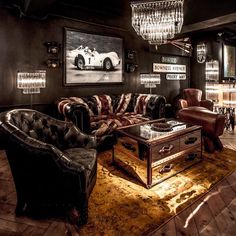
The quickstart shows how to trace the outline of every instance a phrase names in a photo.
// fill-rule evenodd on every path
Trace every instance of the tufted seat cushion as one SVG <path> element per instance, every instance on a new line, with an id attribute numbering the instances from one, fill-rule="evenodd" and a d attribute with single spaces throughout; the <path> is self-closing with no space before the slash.
<path id="1" fill-rule="evenodd" d="M 95 149 L 74 148 L 73 148 L 69 149 L 64 150 L 64 154 L 65 154 L 76 164 L 83 167 L 84 171 L 85 171 L 87 176 L 89 176 L 96 163 L 96 156 L 97 154 Z"/>
<path id="2" fill-rule="evenodd" d="M 72 149 L 68 149 L 64 150 L 64 154 L 69 157 L 69 159 L 76 165 L 74 166 L 78 165 L 78 167 L 85 177 L 85 182 L 82 182 L 82 184 L 85 184 L 85 188 L 88 189 L 87 191 L 91 192 L 91 189 L 89 188 L 94 187 L 89 184 L 94 181 L 92 180 L 94 179 L 97 172 L 97 153 L 95 149 L 75 148 L 70 148 Z M 81 168 L 82 166 L 82 170 Z"/>

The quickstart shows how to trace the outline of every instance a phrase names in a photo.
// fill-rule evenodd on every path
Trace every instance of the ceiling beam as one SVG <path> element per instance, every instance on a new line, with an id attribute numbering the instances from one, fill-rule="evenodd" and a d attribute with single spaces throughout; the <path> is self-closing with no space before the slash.
<path id="1" fill-rule="evenodd" d="M 234 23 L 236 22 L 236 12 L 234 13 L 229 14 L 222 16 L 221 16 L 207 20 L 203 21 L 188 25 L 184 25 L 182 28 L 181 34 L 190 33 L 192 32 L 204 30 L 212 28 L 217 28 L 217 27 L 229 24 Z"/>
<path id="2" fill-rule="evenodd" d="M 57 0 L 42 0 L 38 1 L 34 0 L 24 0 L 23 9 L 24 13 L 28 14 L 37 13 L 44 13 L 44 14 L 48 12 L 48 11 L 51 7 Z"/>

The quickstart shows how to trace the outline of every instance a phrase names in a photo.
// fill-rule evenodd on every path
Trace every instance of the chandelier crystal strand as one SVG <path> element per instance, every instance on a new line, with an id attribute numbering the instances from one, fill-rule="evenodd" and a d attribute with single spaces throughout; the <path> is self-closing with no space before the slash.
<path id="1" fill-rule="evenodd" d="M 132 14 L 132 26 L 137 34 L 141 36 L 145 40 L 146 40 L 151 44 L 155 45 L 159 45 L 168 43 L 168 40 L 174 38 L 175 34 L 179 33 L 181 31 L 183 23 L 183 4 L 184 0 L 168 0 L 164 1 L 157 1 L 135 2 L 131 2 Z"/>

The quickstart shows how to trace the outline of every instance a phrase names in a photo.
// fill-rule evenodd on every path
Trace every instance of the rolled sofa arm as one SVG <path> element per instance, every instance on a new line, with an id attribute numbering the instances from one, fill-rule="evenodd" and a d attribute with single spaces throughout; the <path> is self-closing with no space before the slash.
<path id="1" fill-rule="evenodd" d="M 90 117 L 88 109 L 82 104 L 74 103 L 70 103 L 72 104 L 68 104 L 65 110 L 65 116 L 67 119 L 68 120 L 72 121 L 79 129 L 85 133 L 90 133 Z"/>
<path id="2" fill-rule="evenodd" d="M 165 110 L 166 98 L 164 96 L 160 95 L 152 95 L 148 101 L 146 108 L 146 115 L 151 118 L 154 119 L 164 118 L 165 116 Z"/>
<path id="3" fill-rule="evenodd" d="M 183 99 L 179 99 L 178 102 L 178 110 L 185 108 L 189 107 L 188 106 L 188 104 L 187 100 Z"/>
<path id="4" fill-rule="evenodd" d="M 97 139 L 94 135 L 90 135 L 80 131 L 74 124 L 71 124 L 71 125 L 67 127 L 64 136 L 64 146 L 68 148 L 74 148 L 79 147 L 88 148 L 92 148 L 96 149 L 97 145 Z"/>
<path id="5" fill-rule="evenodd" d="M 201 100 L 200 102 L 200 106 L 204 107 L 212 111 L 213 111 L 213 107 L 214 105 L 213 101 L 209 100 Z"/>
<path id="6" fill-rule="evenodd" d="M 61 98 L 61 100 L 58 100 L 56 103 L 60 116 L 63 116 L 65 120 L 73 122 L 79 129 L 85 133 L 90 133 L 90 116 L 88 108 L 83 104 L 78 103 L 70 100 L 69 99 Z"/>

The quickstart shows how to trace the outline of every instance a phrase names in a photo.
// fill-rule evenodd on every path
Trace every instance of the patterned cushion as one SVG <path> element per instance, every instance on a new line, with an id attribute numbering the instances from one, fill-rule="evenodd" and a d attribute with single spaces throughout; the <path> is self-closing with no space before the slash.
<path id="1" fill-rule="evenodd" d="M 98 115 L 107 115 L 113 113 L 113 108 L 111 104 L 111 97 L 108 95 L 96 95 L 92 96 L 96 99 L 97 105 Z"/>
<path id="2" fill-rule="evenodd" d="M 143 95 L 141 95 L 143 94 L 139 95 L 136 101 L 135 107 L 134 108 L 134 112 L 138 113 L 136 114 L 141 114 L 146 115 L 146 107 L 149 100 L 152 95 L 145 95 L 147 94 Z"/>
<path id="3" fill-rule="evenodd" d="M 116 127 L 126 126 L 143 122 L 149 120 L 149 118 L 142 116 L 144 115 L 128 112 L 128 113 L 121 114 L 123 113 L 115 114 L 113 114 L 108 116 L 107 115 L 105 119 L 102 119 L 102 118 L 95 121 L 91 122 L 92 134 L 96 135 L 98 137 L 108 134 L 112 133 L 114 129 L 118 128 Z"/>
<path id="4" fill-rule="evenodd" d="M 131 95 L 133 94 L 129 93 L 127 94 L 122 94 L 119 101 L 117 108 L 115 110 L 116 115 L 118 113 L 124 113 L 126 111 L 129 104 L 131 100 Z"/>

